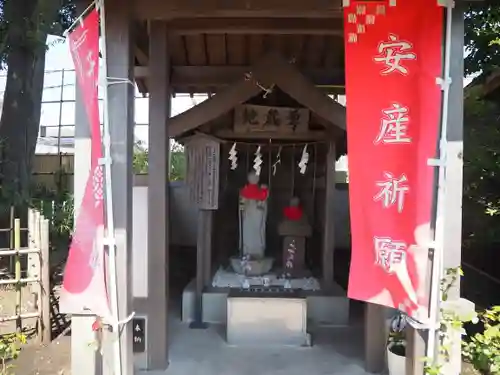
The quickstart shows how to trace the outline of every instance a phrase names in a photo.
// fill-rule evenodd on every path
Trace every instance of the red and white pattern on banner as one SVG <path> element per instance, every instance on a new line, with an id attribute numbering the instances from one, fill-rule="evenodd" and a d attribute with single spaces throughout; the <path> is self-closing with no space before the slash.
<path id="1" fill-rule="evenodd" d="M 347 124 L 349 168 L 349 185 L 352 244 L 352 256 L 348 292 L 350 298 L 401 309 L 417 320 L 425 320 L 428 315 L 428 291 L 426 287 L 426 273 L 429 244 L 432 238 L 430 228 L 435 170 L 428 165 L 428 159 L 435 157 L 440 124 L 441 89 L 435 80 L 442 75 L 443 9 L 436 0 L 398 1 L 394 7 L 385 1 L 373 2 L 351 1 L 344 14 L 345 34 Z"/>
<path id="2" fill-rule="evenodd" d="M 110 311 L 107 287 L 103 238 L 104 234 L 103 178 L 103 169 L 99 162 L 102 157 L 101 131 L 98 102 L 99 31 L 99 14 L 95 8 L 87 16 L 68 36 L 70 50 L 74 63 L 77 80 L 88 117 L 91 134 L 91 169 L 86 185 L 82 202 L 76 219 L 75 230 L 70 248 L 63 279 L 63 287 L 60 301 L 61 311 L 65 313 L 81 313 L 86 311 L 105 318 L 110 317 Z"/>

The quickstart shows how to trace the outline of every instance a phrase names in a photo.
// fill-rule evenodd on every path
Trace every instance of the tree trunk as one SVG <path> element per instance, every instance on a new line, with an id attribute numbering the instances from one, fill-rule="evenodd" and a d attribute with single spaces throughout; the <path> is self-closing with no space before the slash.
<path id="1" fill-rule="evenodd" d="M 30 51 L 14 48 L 8 55 L 8 72 L 2 114 L 0 122 L 1 162 L 1 182 L 3 189 L 7 188 L 6 193 L 10 194 L 18 192 L 17 198 L 22 199 L 27 197 L 30 182 L 31 164 L 35 149 L 38 135 L 41 112 L 41 103 L 43 88 L 45 61 L 45 49 Z"/>
<path id="2" fill-rule="evenodd" d="M 59 3 L 59 0 L 28 0 L 5 0 L 4 15 L 9 24 L 8 29 L 8 52 L 7 63 L 8 67 L 7 78 L 0 124 L 0 181 L 2 201 L 11 204 L 20 204 L 28 198 L 31 172 L 31 166 L 37 142 L 41 112 L 41 103 L 43 91 L 46 45 L 48 30 L 47 26 L 56 18 L 58 7 L 49 3 Z"/>

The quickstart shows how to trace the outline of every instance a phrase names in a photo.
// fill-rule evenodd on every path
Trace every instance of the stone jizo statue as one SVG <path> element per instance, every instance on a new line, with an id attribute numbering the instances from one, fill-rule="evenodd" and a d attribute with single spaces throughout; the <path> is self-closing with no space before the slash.
<path id="1" fill-rule="evenodd" d="M 240 256 L 231 258 L 231 263 L 233 268 L 236 273 L 243 274 L 250 276 L 260 276 L 269 272 L 273 265 L 273 258 L 265 257 L 266 241 L 266 226 L 269 191 L 266 185 L 259 185 L 259 176 L 253 171 L 248 174 L 248 183 L 241 189 L 239 197 L 239 233 L 240 241 L 239 246 Z"/>
<path id="2" fill-rule="evenodd" d="M 286 277 L 299 277 L 304 275 L 305 256 L 306 242 L 306 238 L 312 236 L 312 229 L 302 208 L 298 197 L 293 197 L 290 201 L 288 206 L 283 209 L 283 218 L 278 227 L 278 231 L 283 240 L 283 263 L 284 273 Z"/>
<path id="3" fill-rule="evenodd" d="M 240 246 L 243 255 L 253 259 L 259 259 L 264 257 L 266 245 L 266 232 L 267 208 L 267 202 L 269 193 L 266 185 L 259 185 L 259 178 L 253 170 L 248 176 L 248 183 L 241 189 L 240 194 L 239 217 L 240 215 Z"/>

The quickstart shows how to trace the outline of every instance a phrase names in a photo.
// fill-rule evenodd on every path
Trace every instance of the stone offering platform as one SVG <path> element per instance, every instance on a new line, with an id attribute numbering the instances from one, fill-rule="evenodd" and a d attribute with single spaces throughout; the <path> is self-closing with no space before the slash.
<path id="1" fill-rule="evenodd" d="M 303 290 L 299 292 L 300 297 L 305 299 L 307 315 L 308 325 L 319 327 L 324 326 L 347 326 L 349 323 L 349 300 L 344 290 L 336 284 L 334 290 L 328 293 L 321 291 L 307 291 Z M 212 288 L 207 289 L 203 294 L 203 320 L 205 323 L 227 325 L 227 301 L 231 288 Z M 186 323 L 193 322 L 195 315 L 195 280 L 193 279 L 186 287 L 183 292 L 182 301 L 182 321 Z M 273 298 L 272 293 L 268 297 Z"/>
<path id="2" fill-rule="evenodd" d="M 228 345 L 253 345 L 257 346 L 270 345 L 303 346 L 310 346 L 311 341 L 307 329 L 307 308 L 306 299 L 298 297 L 293 293 L 277 293 L 270 296 L 263 293 L 254 293 L 246 291 L 240 292 L 231 291 L 227 298 L 227 315 L 226 338 Z"/>

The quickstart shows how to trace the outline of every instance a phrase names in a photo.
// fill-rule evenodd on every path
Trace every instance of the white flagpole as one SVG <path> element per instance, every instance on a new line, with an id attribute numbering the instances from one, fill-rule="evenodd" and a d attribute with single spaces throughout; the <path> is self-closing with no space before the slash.
<path id="1" fill-rule="evenodd" d="M 433 263 L 429 311 L 430 319 L 429 334 L 427 346 L 427 357 L 439 361 L 436 357 L 436 347 L 437 331 L 440 327 L 441 281 L 443 277 L 444 255 L 444 217 L 445 205 L 444 201 L 446 194 L 445 190 L 446 170 L 447 157 L 446 153 L 447 147 L 447 134 L 449 102 L 449 90 L 451 82 L 450 72 L 451 54 L 451 36 L 452 20 L 453 0 L 448 0 L 446 4 L 445 52 L 444 65 L 444 74 L 443 78 L 438 78 L 437 82 L 441 85 L 443 92 L 442 99 L 441 134 L 439 142 L 439 159 L 431 161 L 430 165 L 439 166 L 439 171 L 437 197 L 436 220 Z"/>
<path id="2" fill-rule="evenodd" d="M 105 181 L 105 196 L 107 239 L 109 267 L 110 274 L 109 281 L 110 288 L 111 310 L 113 317 L 113 322 L 111 322 L 113 332 L 116 336 L 113 341 L 113 361 L 114 375 L 122 375 L 122 368 L 120 338 L 120 329 L 118 301 L 116 255 L 115 232 L 113 212 L 112 182 L 111 177 L 111 156 L 108 101 L 107 49 L 105 33 L 105 9 L 103 0 L 97 0 L 97 5 L 100 12 L 100 27 L 102 42 L 102 64 L 100 80 L 103 84 L 104 93 L 103 94 L 103 147 L 104 145 L 103 153 L 104 155 L 103 162 Z"/>

